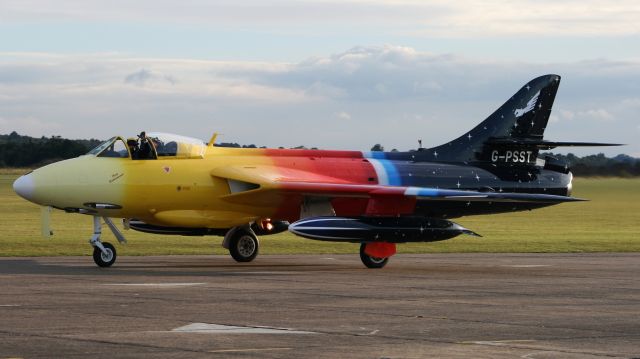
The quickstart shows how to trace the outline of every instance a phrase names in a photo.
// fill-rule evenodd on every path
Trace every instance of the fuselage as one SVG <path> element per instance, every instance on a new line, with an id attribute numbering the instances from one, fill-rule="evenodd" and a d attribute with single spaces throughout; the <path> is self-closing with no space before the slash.
<path id="1" fill-rule="evenodd" d="M 476 164 L 404 161 L 386 159 L 385 153 L 377 152 L 272 149 L 244 149 L 207 146 L 203 158 L 182 158 L 160 157 L 156 159 L 138 160 L 87 155 L 42 167 L 19 179 L 14 187 L 19 194 L 35 203 L 75 212 L 120 218 L 135 218 L 154 225 L 200 228 L 228 228 L 264 218 L 294 222 L 299 218 L 304 196 L 299 193 L 281 193 L 269 194 L 245 203 L 225 199 L 235 191 L 228 181 L 215 175 L 215 170 L 227 167 L 251 168 L 273 179 L 284 178 L 301 182 L 381 185 L 393 187 L 424 187 L 484 191 L 557 194 L 567 196 L 571 185 L 571 174 L 545 170 L 538 166 L 503 166 Z M 466 206 L 453 206 L 447 203 L 426 206 L 418 202 L 396 214 L 447 218 L 530 209 L 542 206 L 529 204 L 521 206 L 479 203 L 470 203 Z M 330 200 L 337 216 L 358 216 L 366 213 L 368 198 L 340 198 Z"/>

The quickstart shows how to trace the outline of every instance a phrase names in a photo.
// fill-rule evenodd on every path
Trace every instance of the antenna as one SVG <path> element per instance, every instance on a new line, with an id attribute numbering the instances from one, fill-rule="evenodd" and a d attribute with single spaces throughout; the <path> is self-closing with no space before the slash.
<path id="1" fill-rule="evenodd" d="M 213 147 L 216 139 L 218 137 L 219 133 L 215 132 L 217 133 L 214 133 L 209 141 L 208 146 Z"/>

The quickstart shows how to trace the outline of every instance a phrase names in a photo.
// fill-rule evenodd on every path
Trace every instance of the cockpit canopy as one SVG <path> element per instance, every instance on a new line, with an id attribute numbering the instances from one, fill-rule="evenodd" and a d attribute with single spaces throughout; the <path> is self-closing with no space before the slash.
<path id="1" fill-rule="evenodd" d="M 194 138 L 172 134 L 155 132 L 147 134 L 147 137 L 153 141 L 156 147 L 157 157 L 190 158 L 203 158 L 205 153 L 206 145 L 202 140 Z"/>
<path id="2" fill-rule="evenodd" d="M 168 133 L 152 132 L 154 133 L 147 133 L 144 137 L 138 136 L 138 139 L 130 139 L 126 141 L 121 137 L 114 137 L 102 143 L 98 146 L 91 150 L 88 154 L 98 157 L 145 159 L 170 158 L 175 159 L 194 159 L 203 158 L 206 150 L 206 145 L 202 140 Z"/>

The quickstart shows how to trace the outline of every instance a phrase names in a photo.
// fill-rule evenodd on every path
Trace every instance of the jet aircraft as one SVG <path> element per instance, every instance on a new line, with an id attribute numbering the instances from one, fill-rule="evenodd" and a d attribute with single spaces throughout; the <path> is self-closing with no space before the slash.
<path id="1" fill-rule="evenodd" d="M 85 155 L 45 166 L 18 178 L 13 185 L 15 192 L 31 202 L 69 212 L 92 216 L 94 233 L 90 240 L 95 263 L 102 267 L 110 267 L 116 260 L 116 249 L 112 244 L 100 241 L 103 220 L 119 241 L 126 240 L 111 218 L 123 219 L 124 227 L 145 232 L 168 235 L 215 235 L 224 237 L 222 244 L 237 262 L 251 262 L 259 252 L 258 236 L 278 233 L 286 230 L 303 237 L 316 240 L 360 243 L 360 258 L 368 268 L 382 268 L 396 251 L 396 243 L 441 241 L 463 234 L 478 234 L 450 220 L 457 217 L 528 210 L 581 199 L 570 197 L 573 176 L 567 164 L 549 156 L 540 156 L 538 151 L 563 146 L 602 146 L 615 144 L 546 141 L 543 136 L 560 81 L 560 75 L 545 75 L 530 81 L 480 124 L 453 140 L 437 147 L 406 152 L 377 152 L 277 149 L 224 148 L 214 146 L 215 136 L 207 144 L 200 140 L 162 133 L 141 133 L 137 139 L 111 138 Z"/>

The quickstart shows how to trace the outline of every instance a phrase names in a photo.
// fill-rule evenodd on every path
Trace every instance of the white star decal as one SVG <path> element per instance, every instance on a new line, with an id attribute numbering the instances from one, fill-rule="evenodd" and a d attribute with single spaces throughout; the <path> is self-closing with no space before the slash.
<path id="1" fill-rule="evenodd" d="M 479 182 L 480 178 L 477 173 L 475 177 Z"/>
<path id="2" fill-rule="evenodd" d="M 461 185 L 459 181 L 458 181 L 456 185 L 457 185 L 457 186 L 459 189 Z"/>
<path id="3" fill-rule="evenodd" d="M 526 87 L 527 91 L 531 90 L 530 89 L 530 87 L 528 84 Z"/>
<path id="4" fill-rule="evenodd" d="M 534 121 L 531 122 L 531 127 L 534 127 Z"/>
<path id="5" fill-rule="evenodd" d="M 433 154 L 437 159 L 438 155 L 437 150 L 436 152 L 435 150 Z"/>
<path id="6" fill-rule="evenodd" d="M 473 136 L 469 133 L 467 137 L 468 137 L 469 141 L 472 137 Z"/>

